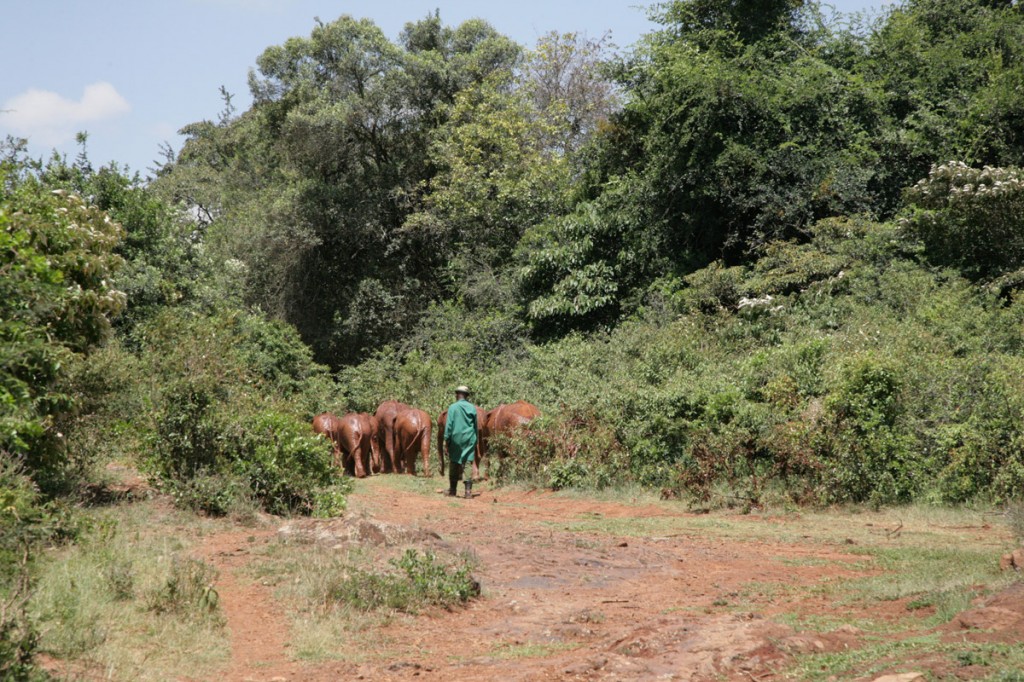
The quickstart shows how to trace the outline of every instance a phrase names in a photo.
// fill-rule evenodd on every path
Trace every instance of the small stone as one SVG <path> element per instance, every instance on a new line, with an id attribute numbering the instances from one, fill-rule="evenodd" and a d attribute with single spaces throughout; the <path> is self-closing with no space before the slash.
<path id="1" fill-rule="evenodd" d="M 624 542 L 626 541 L 619 543 L 617 546 L 621 548 L 629 547 L 628 546 L 628 542 Z"/>
<path id="2" fill-rule="evenodd" d="M 906 673 L 886 675 L 874 679 L 873 682 L 914 682 L 925 679 L 924 673 L 918 672 L 910 672 Z"/>
<path id="3" fill-rule="evenodd" d="M 836 633 L 852 635 L 859 635 L 863 633 L 861 629 L 856 627 L 849 624 L 845 624 L 833 630 Z"/>
<path id="4" fill-rule="evenodd" d="M 781 643 L 784 649 L 792 653 L 803 654 L 822 652 L 826 650 L 825 644 L 822 640 L 814 638 L 808 635 L 795 635 L 782 640 Z"/>

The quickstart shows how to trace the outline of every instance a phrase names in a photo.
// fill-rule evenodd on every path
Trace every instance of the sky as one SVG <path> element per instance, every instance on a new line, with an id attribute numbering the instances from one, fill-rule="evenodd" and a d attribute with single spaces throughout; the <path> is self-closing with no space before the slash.
<path id="1" fill-rule="evenodd" d="M 610 30 L 613 42 L 624 49 L 655 27 L 645 16 L 650 0 L 526 0 L 491 2 L 464 0 L 0 0 L 5 53 L 13 56 L 0 71 L 0 140 L 8 135 L 28 139 L 32 156 L 48 156 L 52 149 L 73 158 L 77 153 L 76 132 L 88 132 L 88 155 L 95 167 L 113 161 L 145 175 L 159 157 L 162 142 L 179 151 L 184 138 L 177 133 L 187 123 L 216 118 L 223 106 L 219 89 L 223 85 L 233 96 L 239 112 L 251 105 L 246 78 L 260 52 L 293 36 L 309 36 L 317 17 L 326 22 L 345 14 L 373 19 L 389 37 L 397 38 L 404 24 L 439 10 L 443 22 L 454 25 L 471 18 L 484 18 L 501 32 L 528 46 L 550 30 L 580 32 L 596 38 Z M 833 0 L 831 4 L 840 12 L 872 11 L 882 0 Z"/>

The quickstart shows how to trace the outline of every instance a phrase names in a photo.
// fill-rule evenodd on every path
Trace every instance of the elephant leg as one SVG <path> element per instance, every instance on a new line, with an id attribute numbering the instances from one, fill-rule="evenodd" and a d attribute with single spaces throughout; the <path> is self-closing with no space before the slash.
<path id="1" fill-rule="evenodd" d="M 380 447 L 379 440 L 375 434 L 370 440 L 369 444 L 371 455 L 371 459 L 376 461 L 378 463 L 378 467 L 375 473 L 387 473 L 385 461 Z"/>
<path id="2" fill-rule="evenodd" d="M 446 454 L 444 446 L 444 429 L 439 426 L 438 428 L 437 441 L 437 450 L 439 458 L 439 470 L 442 477 L 445 475 L 445 462 Z"/>
<path id="3" fill-rule="evenodd" d="M 428 424 L 425 429 L 420 435 L 420 442 L 421 454 L 423 465 L 423 476 L 428 477 L 432 476 L 429 463 L 429 459 L 431 443 L 431 426 Z"/>
<path id="4" fill-rule="evenodd" d="M 401 458 L 398 454 L 398 437 L 393 428 L 385 429 L 386 440 L 385 447 L 386 454 L 389 461 L 388 464 L 392 473 L 401 473 L 402 467 Z"/>
<path id="5" fill-rule="evenodd" d="M 402 456 L 404 473 L 411 476 L 415 476 L 416 472 L 416 461 L 415 442 L 409 442 L 404 445 Z"/>
<path id="6" fill-rule="evenodd" d="M 386 453 L 390 473 L 400 473 L 402 469 L 399 451 L 400 446 L 399 444 L 397 435 L 395 435 L 391 449 L 387 450 Z"/>
<path id="7" fill-rule="evenodd" d="M 488 444 L 487 440 L 484 436 L 480 435 L 477 442 L 476 451 L 475 466 L 477 467 L 476 472 L 478 476 L 484 468 L 484 462 L 488 454 Z M 488 466 L 488 474 L 489 472 L 489 464 Z"/>
<path id="8" fill-rule="evenodd" d="M 361 446 L 357 446 L 352 453 L 354 472 L 355 478 L 364 478 L 367 476 L 368 454 L 370 453 L 364 452 L 365 448 Z"/>
<path id="9" fill-rule="evenodd" d="M 378 474 L 383 472 L 383 462 L 378 451 L 371 447 L 370 446 L 369 469 L 372 474 Z"/>

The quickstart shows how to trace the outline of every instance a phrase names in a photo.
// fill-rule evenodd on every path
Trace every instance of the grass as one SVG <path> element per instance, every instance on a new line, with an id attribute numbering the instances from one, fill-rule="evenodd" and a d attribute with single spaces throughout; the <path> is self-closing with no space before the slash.
<path id="1" fill-rule="evenodd" d="M 689 513 L 677 502 L 652 501 L 645 503 L 656 507 L 661 515 L 638 518 L 618 518 L 589 513 L 573 521 L 553 522 L 554 526 L 573 532 L 588 532 L 630 537 L 642 537 L 704 534 L 713 530 L 716 536 L 742 541 L 773 541 L 803 545 L 848 544 L 853 551 L 856 547 L 892 545 L 930 547 L 947 542 L 965 543 L 972 546 L 1005 548 L 1012 537 L 1005 527 L 984 511 L 962 508 L 939 508 L 922 505 L 886 509 L 875 511 L 854 507 L 779 513 L 769 510 L 746 514 L 723 512 L 704 514 Z M 978 532 L 984 532 L 986 539 L 977 539 Z"/>
<path id="2" fill-rule="evenodd" d="M 611 537 L 709 537 L 761 544 L 759 551 L 770 556 L 772 544 L 790 545 L 776 560 L 789 567 L 848 567 L 853 577 L 834 577 L 809 585 L 753 581 L 716 596 L 714 608 L 756 610 L 770 603 L 777 619 L 799 630 L 824 632 L 848 623 L 862 630 L 864 646 L 852 651 L 797 656 L 787 674 L 798 679 L 844 678 L 892 670 L 901 662 L 938 657 L 951 666 L 973 665 L 991 669 L 991 679 L 1011 680 L 1009 671 L 1024 667 L 1024 654 L 1005 644 L 946 643 L 928 629 L 954 618 L 977 594 L 998 590 L 1016 578 L 997 570 L 998 556 L 1015 542 L 1012 531 L 984 511 L 917 506 L 876 511 L 853 508 L 781 513 L 687 513 L 679 503 L 609 491 L 587 498 L 653 508 L 653 514 L 618 519 L 595 511 L 521 532 L 516 542 L 542 544 L 552 541 L 544 528 L 575 532 L 574 548 L 598 551 Z M 206 534 L 236 527 L 228 520 L 211 520 L 171 509 L 153 500 L 84 511 L 93 529 L 78 544 L 53 551 L 43 563 L 32 609 L 43 628 L 43 648 L 72 672 L 118 680 L 148 680 L 214 676 L 229 654 L 210 566 L 190 558 L 192 547 Z M 273 587 L 290 610 L 293 657 L 306 661 L 343 660 L 357 664 L 426 654 L 381 632 L 390 623 L 414 625 L 417 612 L 457 607 L 473 596 L 472 557 L 368 548 L 350 551 L 281 540 L 254 549 L 247 576 Z M 432 496 L 445 483 L 439 478 L 395 476 L 356 482 L 365 506 L 372 507 L 388 488 Z M 499 641 L 480 654 L 499 660 L 543 658 L 577 646 L 565 643 Z M 801 597 L 812 594 L 827 606 L 813 614 L 800 613 Z M 877 605 L 897 601 L 899 607 L 879 610 Z M 580 494 L 569 491 L 556 495 L 574 499 Z"/>
<path id="3" fill-rule="evenodd" d="M 579 648 L 580 644 L 561 642 L 537 643 L 503 642 L 496 642 L 486 656 L 492 659 L 505 661 L 535 658 L 545 658 L 554 654 Z"/>
<path id="4" fill-rule="evenodd" d="M 227 660 L 229 648 L 213 584 L 214 574 L 212 567 L 187 555 L 198 534 L 209 528 L 207 520 L 185 513 L 165 510 L 150 502 L 85 511 L 93 529 L 76 544 L 54 552 L 42 563 L 38 583 L 30 606 L 42 629 L 41 649 L 71 669 L 100 675 L 107 680 L 165 680 L 187 675 L 207 675 Z"/>
<path id="5" fill-rule="evenodd" d="M 998 559 L 1024 532 L 1023 512 L 1010 508 L 1003 519 L 986 509 L 940 508 L 923 505 L 875 510 L 855 507 L 779 513 L 768 512 L 691 514 L 676 503 L 646 499 L 643 503 L 655 507 L 658 513 L 642 518 L 616 518 L 590 513 L 549 525 L 571 532 L 639 538 L 676 537 L 700 538 L 710 536 L 744 542 L 798 546 L 847 555 L 849 560 L 811 555 L 776 559 L 790 566 L 841 566 L 860 572 L 861 576 L 831 578 L 809 586 L 751 582 L 736 593 L 718 596 L 711 606 L 733 610 L 753 608 L 764 601 L 778 606 L 805 595 L 818 594 L 835 610 L 835 615 L 802 614 L 796 607 L 775 617 L 798 630 L 825 632 L 849 623 L 865 632 L 865 646 L 851 651 L 798 656 L 787 674 L 794 679 L 845 679 L 896 670 L 900 661 L 936 657 L 955 666 L 980 661 L 992 668 L 993 680 L 1024 667 L 1024 651 L 1002 644 L 948 644 L 932 628 L 950 621 L 977 597 L 998 591 L 1018 578 L 998 570 Z M 876 604 L 902 600 L 905 617 L 877 611 Z"/>
<path id="6" fill-rule="evenodd" d="M 798 663 L 787 672 L 791 678 L 812 681 L 817 680 L 862 678 L 890 671 L 902 661 L 906 661 L 902 668 L 913 669 L 914 660 L 944 661 L 948 667 L 978 666 L 991 668 L 991 674 L 983 679 L 1012 680 L 1024 667 L 1024 649 L 1019 644 L 956 642 L 942 642 L 938 632 L 898 639 L 887 636 L 871 637 L 863 647 L 838 652 L 806 655 L 798 658 Z"/>
<path id="7" fill-rule="evenodd" d="M 984 585 L 987 591 L 996 590 L 1007 585 L 1016 578 L 998 570 L 998 554 L 971 548 L 952 546 L 931 548 L 913 547 L 873 548 L 869 550 L 882 572 L 872 576 L 849 581 L 839 588 L 848 593 L 848 600 L 873 601 L 886 601 L 913 598 L 907 605 L 910 610 L 935 607 L 935 614 L 932 619 L 935 624 L 946 622 L 969 605 L 971 599 L 979 593 L 978 585 Z"/>
<path id="8" fill-rule="evenodd" d="M 291 605 L 292 649 L 298 659 L 311 661 L 340 660 L 357 663 L 397 656 L 395 647 L 381 645 L 379 630 L 397 618 L 410 618 L 425 610 L 458 608 L 479 593 L 479 586 L 471 576 L 476 560 L 468 554 L 446 557 L 410 549 L 397 556 L 386 558 L 383 551 L 372 547 L 344 552 L 314 544 L 280 541 L 269 544 L 249 567 L 249 576 L 267 585 L 274 585 L 281 602 Z"/>

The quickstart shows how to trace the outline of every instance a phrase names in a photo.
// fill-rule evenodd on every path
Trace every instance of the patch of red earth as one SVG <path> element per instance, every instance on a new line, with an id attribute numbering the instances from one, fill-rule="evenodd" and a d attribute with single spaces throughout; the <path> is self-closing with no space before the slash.
<path id="1" fill-rule="evenodd" d="M 353 512 L 368 512 L 380 520 L 416 527 L 427 523 L 455 549 L 469 550 L 480 562 L 476 574 L 484 587 L 484 598 L 459 611 L 397 620 L 380 633 L 382 640 L 399 644 L 378 653 L 378 660 L 347 670 L 368 679 L 415 679 L 504 680 L 744 679 L 769 674 L 787 654 L 783 644 L 793 631 L 764 617 L 770 599 L 750 613 L 750 596 L 740 596 L 751 582 L 809 586 L 821 580 L 863 574 L 850 566 L 864 558 L 824 547 L 815 549 L 773 543 L 731 540 L 686 533 L 657 538 L 612 537 L 602 533 L 567 532 L 556 526 L 586 514 L 615 519 L 677 516 L 661 508 L 567 499 L 542 492 L 486 493 L 471 501 L 399 492 L 370 480 L 361 486 L 366 493 L 352 497 Z M 784 565 L 778 558 L 824 558 L 813 565 Z M 824 648 L 847 646 L 851 637 L 836 642 L 827 637 L 814 641 Z M 779 611 L 792 610 L 785 604 L 777 605 Z"/>
<path id="2" fill-rule="evenodd" d="M 271 541 L 274 535 L 274 529 L 240 529 L 208 536 L 196 552 L 196 556 L 214 565 L 218 571 L 216 586 L 218 601 L 225 618 L 231 649 L 230 665 L 222 677 L 226 680 L 268 680 L 277 678 L 292 679 L 296 668 L 289 655 L 290 627 L 286 613 L 274 597 L 270 588 L 245 578 L 242 571 L 250 560 L 250 553 L 254 546 Z"/>
<path id="3" fill-rule="evenodd" d="M 217 585 L 232 644 L 231 664 L 219 678 L 226 680 L 533 680 L 772 680 L 794 654 L 833 651 L 860 646 L 860 633 L 851 627 L 824 634 L 797 634 L 770 618 L 783 613 L 836 616 L 835 606 L 825 593 L 808 589 L 825 581 L 871 574 L 863 568 L 864 556 L 850 554 L 840 546 L 807 546 L 752 540 L 735 540 L 692 532 L 644 539 L 565 531 L 564 524 L 589 516 L 618 519 L 682 516 L 660 507 L 568 499 L 541 492 L 486 492 L 471 501 L 399 491 L 378 478 L 364 480 L 350 500 L 352 515 L 369 514 L 380 521 L 439 533 L 449 548 L 471 552 L 479 562 L 475 574 L 483 584 L 484 596 L 463 609 L 396 618 L 376 635 L 387 648 L 361 653 L 362 662 L 303 663 L 291 660 L 288 644 L 290 635 L 285 606 L 277 602 L 269 588 L 240 577 L 253 543 L 268 542 L 275 530 L 238 530 L 208 538 L 201 551 L 222 573 Z M 908 616 L 904 601 L 843 609 L 846 617 L 901 620 Z M 984 608 L 1004 609 L 1002 602 Z"/>

